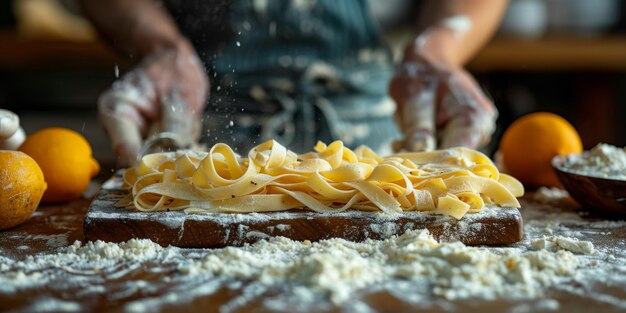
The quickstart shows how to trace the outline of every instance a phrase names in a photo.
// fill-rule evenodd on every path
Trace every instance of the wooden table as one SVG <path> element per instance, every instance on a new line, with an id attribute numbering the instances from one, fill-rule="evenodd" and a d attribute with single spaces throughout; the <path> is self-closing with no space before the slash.
<path id="1" fill-rule="evenodd" d="M 626 261 L 624 257 L 626 230 L 620 223 L 607 223 L 607 228 L 599 227 L 603 221 L 591 216 L 583 210 L 577 209 L 565 204 L 558 208 L 540 204 L 527 196 L 522 202 L 526 227 L 535 227 L 526 234 L 540 233 L 551 213 L 560 212 L 584 216 L 583 222 L 554 228 L 555 234 L 568 230 L 580 230 L 580 239 L 592 241 L 598 250 L 611 252 L 602 254 L 597 262 L 615 262 L 623 264 L 623 271 L 611 273 L 612 279 L 601 277 L 585 285 L 571 284 L 564 288 L 552 288 L 545 296 L 560 302 L 559 310 L 570 312 L 622 312 L 626 304 Z M 150 298 L 154 298 L 181 287 L 176 285 L 176 275 L 175 266 L 151 272 L 155 264 L 147 263 L 140 268 L 118 275 L 107 276 L 104 272 L 99 279 L 97 292 L 89 294 L 82 292 L 88 286 L 79 284 L 60 289 L 53 284 L 26 289 L 11 293 L 3 293 L 0 285 L 0 310 L 31 311 L 34 300 L 49 297 L 80 305 L 67 307 L 85 311 L 109 311 L 113 312 L 136 309 L 128 304 Z M 27 223 L 0 233 L 0 256 L 16 259 L 21 259 L 40 253 L 50 253 L 77 240 L 82 240 L 83 218 L 90 200 L 83 199 L 62 205 L 42 206 Z M 473 299 L 453 301 L 436 300 L 418 304 L 411 304 L 387 292 L 365 292 L 357 295 L 374 310 L 388 312 L 422 311 L 437 312 L 488 312 L 495 311 L 524 312 L 549 311 L 554 308 L 541 305 L 541 299 L 531 300 L 500 299 L 492 301 Z M 165 312 L 192 311 L 216 311 L 225 304 L 231 305 L 241 294 L 241 288 L 229 288 L 223 287 L 210 294 L 159 306 L 158 310 Z M 261 295 L 233 308 L 232 312 L 271 312 L 262 301 L 273 294 Z M 142 280 L 153 288 L 128 289 L 128 282 Z M 349 305 L 342 307 L 320 307 L 317 311 L 326 312 L 350 311 Z M 202 287 L 202 283 L 182 288 L 189 291 Z M 529 245 L 527 238 L 518 245 Z M 148 311 L 156 311 L 156 308 L 149 307 Z M 589 226 L 592 222 L 596 223 L 594 227 Z"/>

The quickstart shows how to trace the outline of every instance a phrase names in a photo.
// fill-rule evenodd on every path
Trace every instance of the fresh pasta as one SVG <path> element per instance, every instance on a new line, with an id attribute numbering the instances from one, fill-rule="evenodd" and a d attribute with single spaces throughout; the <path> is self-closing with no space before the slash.
<path id="1" fill-rule="evenodd" d="M 488 157 L 477 151 L 461 147 L 431 152 L 403 153 L 383 158 L 364 145 L 353 150 L 346 148 L 340 140 L 327 145 L 319 141 L 313 151 L 298 155 L 272 140 L 254 147 L 245 158 L 238 155 L 227 145 L 222 143 L 215 144 L 208 152 L 183 151 L 150 154 L 143 157 L 138 165 L 127 170 L 124 175 L 125 186 L 131 191 L 127 203 L 142 211 L 184 210 L 189 213 L 214 212 L 226 212 L 239 213 L 281 211 L 300 209 L 322 212 L 339 212 L 348 210 L 379 211 L 386 213 L 400 213 L 404 211 L 423 211 L 449 215 L 460 220 L 465 214 L 479 212 L 486 204 L 504 207 L 520 207 L 517 198 L 525 193 L 522 184 L 513 177 L 500 173 Z"/>

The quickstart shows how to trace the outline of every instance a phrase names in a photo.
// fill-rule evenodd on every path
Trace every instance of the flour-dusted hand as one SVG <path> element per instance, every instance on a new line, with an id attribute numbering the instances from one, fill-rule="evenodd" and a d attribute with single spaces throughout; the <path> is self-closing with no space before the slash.
<path id="1" fill-rule="evenodd" d="M 0 109 L 0 150 L 15 150 L 23 143 L 25 139 L 25 135 L 24 130 L 20 127 L 20 123 L 19 118 L 16 114 L 10 111 L 6 110 Z"/>
<path id="2" fill-rule="evenodd" d="M 425 58 L 401 64 L 400 69 L 390 85 L 390 93 L 398 105 L 397 118 L 399 125 L 405 136 L 396 146 L 396 150 L 418 151 L 461 146 L 476 148 L 489 142 L 491 136 L 495 129 L 495 121 L 497 117 L 497 111 L 492 102 L 487 98 L 471 75 L 461 68 L 445 67 L 431 63 Z"/>
<path id="3" fill-rule="evenodd" d="M 407 150 L 412 151 L 463 146 L 475 149 L 489 142 L 495 127 L 495 121 L 498 115 L 495 106 L 484 94 L 475 80 L 463 67 L 489 39 L 494 33 L 507 5 L 507 0 L 429 0 L 423 2 L 421 17 L 416 29 L 417 36 L 406 46 L 400 67 L 390 85 L 390 93 L 396 102 L 399 125 L 405 136 L 402 141 L 397 142 L 396 150 Z"/>
<path id="4" fill-rule="evenodd" d="M 437 75 L 431 67 L 425 67 L 416 63 L 403 63 L 400 67 L 390 86 L 390 95 L 397 103 L 396 120 L 404 136 L 402 140 L 394 143 L 394 150 L 399 151 L 428 151 L 436 149 L 436 126 L 435 122 L 436 102 L 438 79 Z"/>
<path id="5" fill-rule="evenodd" d="M 439 138 L 441 139 L 440 147 L 445 148 L 457 146 L 463 146 L 475 149 L 490 142 L 491 137 L 495 130 L 498 113 L 492 101 L 486 97 L 473 77 L 462 68 L 447 70 L 442 78 L 441 89 L 442 94 L 436 120 L 441 130 Z"/>
<path id="6" fill-rule="evenodd" d="M 112 141 L 114 151 L 119 157 L 122 165 L 129 165 L 135 162 L 144 138 L 151 132 L 166 131 L 176 133 L 182 140 L 193 141 L 198 139 L 201 126 L 201 117 L 207 96 L 208 80 L 203 66 L 192 47 L 186 40 L 174 47 L 158 49 L 144 58 L 138 66 L 113 84 L 113 86 L 100 97 L 98 105 L 100 118 Z"/>

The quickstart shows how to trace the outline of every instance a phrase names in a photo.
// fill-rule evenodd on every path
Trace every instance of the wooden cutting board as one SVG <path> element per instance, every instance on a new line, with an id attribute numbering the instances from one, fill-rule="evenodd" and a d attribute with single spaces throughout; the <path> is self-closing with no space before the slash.
<path id="1" fill-rule="evenodd" d="M 126 195 L 128 191 L 116 190 L 102 190 L 92 202 L 85 218 L 84 225 L 85 238 L 90 241 L 101 240 L 111 242 L 122 242 L 134 238 L 146 238 L 164 246 L 170 245 L 182 247 L 211 248 L 230 246 L 239 246 L 273 236 L 281 236 L 300 241 L 306 240 L 317 241 L 337 237 L 352 241 L 362 241 L 368 238 L 375 239 L 383 239 L 402 234 L 409 229 L 428 229 L 438 241 L 460 241 L 467 245 L 502 245 L 514 243 L 521 240 L 523 236 L 523 227 L 521 213 L 515 208 L 486 208 L 480 213 L 466 215 L 459 221 L 451 217 L 420 212 L 408 212 L 391 216 L 375 212 L 352 211 L 336 213 L 322 213 L 303 211 L 237 214 L 232 213 L 186 214 L 182 212 L 143 212 L 115 207 L 115 203 Z"/>

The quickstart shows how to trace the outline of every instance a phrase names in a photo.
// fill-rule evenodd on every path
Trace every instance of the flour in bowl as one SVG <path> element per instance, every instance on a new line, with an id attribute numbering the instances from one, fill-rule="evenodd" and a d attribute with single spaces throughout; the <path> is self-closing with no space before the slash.
<path id="1" fill-rule="evenodd" d="M 626 148 L 621 148 L 606 144 L 601 143 L 592 149 L 580 155 L 571 155 L 567 157 L 564 167 L 578 174 L 583 175 L 604 178 L 626 180 Z"/>

